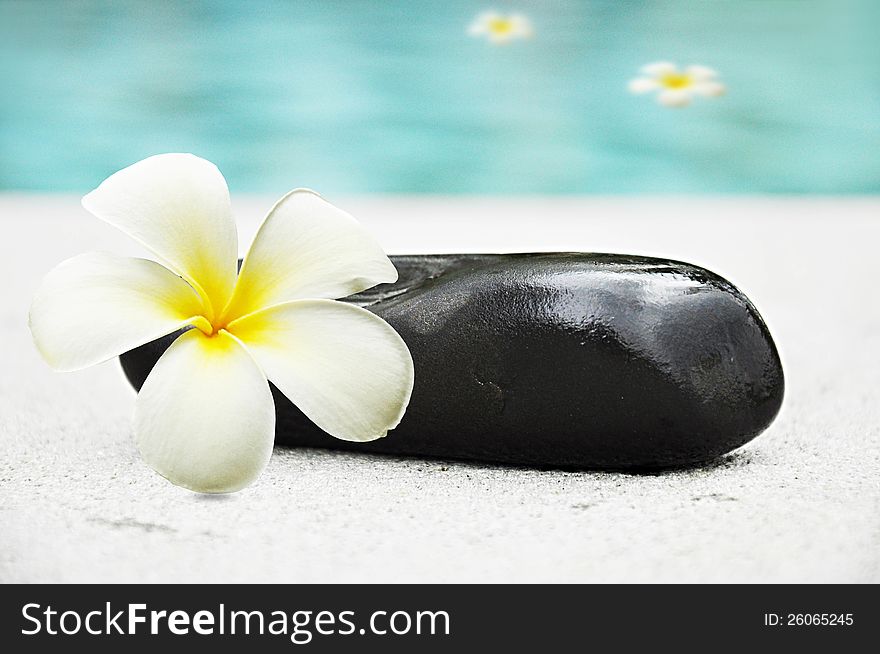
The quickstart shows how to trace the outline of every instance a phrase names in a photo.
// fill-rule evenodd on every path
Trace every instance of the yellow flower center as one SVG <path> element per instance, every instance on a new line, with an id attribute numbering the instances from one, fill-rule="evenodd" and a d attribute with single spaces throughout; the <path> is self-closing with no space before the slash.
<path id="1" fill-rule="evenodd" d="M 219 331 L 226 328 L 228 322 L 227 320 L 215 321 L 213 322 L 209 320 L 204 316 L 199 316 L 193 320 L 192 324 L 207 336 L 212 337 L 217 335 Z"/>
<path id="2" fill-rule="evenodd" d="M 665 87 L 671 89 L 680 89 L 688 87 L 692 84 L 692 80 L 690 76 L 680 73 L 668 73 L 660 78 L 660 84 Z"/>
<path id="3" fill-rule="evenodd" d="M 513 22 L 507 18 L 495 18 L 489 21 L 488 26 L 489 31 L 497 35 L 502 35 L 510 33 L 513 28 Z"/>

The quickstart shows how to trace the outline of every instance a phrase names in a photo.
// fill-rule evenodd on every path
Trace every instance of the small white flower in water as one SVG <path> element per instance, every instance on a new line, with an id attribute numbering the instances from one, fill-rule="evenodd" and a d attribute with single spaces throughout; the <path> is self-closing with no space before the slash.
<path id="1" fill-rule="evenodd" d="M 266 216 L 237 274 L 238 241 L 226 182 L 216 166 L 205 160 L 188 154 L 166 154 L 148 158 L 114 174 L 82 199 L 85 208 L 144 244 L 163 263 L 96 252 L 75 256 L 50 271 L 32 302 L 29 325 L 37 348 L 51 367 L 64 371 L 86 368 L 185 327 L 152 369 L 136 400 L 134 426 L 137 446 L 146 462 L 172 483 L 200 492 L 217 493 L 240 490 L 258 478 L 268 463 L 274 444 L 275 410 L 267 378 L 321 429 L 342 440 L 367 441 L 382 437 L 401 420 L 413 389 L 413 362 L 406 344 L 388 323 L 364 309 L 334 300 L 395 280 L 398 272 L 374 238 L 355 219 L 309 190 L 295 190 L 281 198 Z"/>
<path id="2" fill-rule="evenodd" d="M 681 72 L 675 64 L 667 62 L 657 62 L 644 66 L 640 72 L 644 75 L 629 82 L 629 89 L 632 93 L 641 94 L 657 91 L 657 103 L 669 107 L 683 107 L 689 105 L 693 96 L 716 97 L 725 94 L 726 87 L 717 81 L 718 73 L 712 69 L 701 65 L 690 65 Z"/>
<path id="3" fill-rule="evenodd" d="M 478 15 L 468 28 L 468 32 L 471 36 L 488 38 L 490 42 L 497 44 L 507 43 L 515 39 L 528 38 L 534 34 L 531 23 L 527 17 L 518 13 L 506 15 L 493 11 L 487 11 Z"/>

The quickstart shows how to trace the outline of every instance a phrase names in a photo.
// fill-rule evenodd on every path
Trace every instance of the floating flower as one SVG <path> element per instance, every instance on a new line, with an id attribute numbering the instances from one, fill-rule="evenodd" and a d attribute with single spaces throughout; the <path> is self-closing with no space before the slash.
<path id="1" fill-rule="evenodd" d="M 629 84 L 631 93 L 642 94 L 658 90 L 657 103 L 670 107 L 683 107 L 688 105 L 694 95 L 709 97 L 716 97 L 724 94 L 726 90 L 725 86 L 716 80 L 718 73 L 710 68 L 700 65 L 690 65 L 681 72 L 675 64 L 667 62 L 658 62 L 644 66 L 640 71 L 644 76 L 632 80 Z"/>
<path id="2" fill-rule="evenodd" d="M 506 15 L 493 11 L 488 11 L 478 15 L 468 28 L 468 33 L 472 36 L 486 36 L 491 43 L 499 44 L 506 43 L 519 38 L 530 38 L 533 34 L 532 24 L 527 17 L 518 13 Z"/>
<path id="3" fill-rule="evenodd" d="M 212 163 L 186 153 L 153 156 L 116 173 L 83 198 L 83 207 L 145 245 L 164 263 L 95 252 L 67 259 L 49 273 L 36 294 L 30 312 L 30 327 L 37 347 L 49 365 L 64 372 L 91 366 L 182 328 L 187 328 L 160 358 L 137 396 L 134 419 L 135 440 L 144 460 L 172 483 L 200 492 L 236 492 L 258 478 L 268 462 L 273 447 L 275 414 L 268 378 L 321 429 L 343 440 L 367 441 L 382 437 L 400 422 L 413 388 L 413 363 L 406 345 L 391 326 L 367 310 L 334 300 L 397 279 L 397 271 L 377 243 L 357 221 L 310 190 L 296 190 L 282 197 L 266 216 L 237 275 L 238 242 L 226 181 Z"/>

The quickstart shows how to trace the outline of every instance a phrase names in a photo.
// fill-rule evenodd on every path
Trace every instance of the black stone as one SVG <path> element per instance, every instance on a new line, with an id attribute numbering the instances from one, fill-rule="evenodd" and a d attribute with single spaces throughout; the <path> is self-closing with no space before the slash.
<path id="1" fill-rule="evenodd" d="M 766 428 L 779 411 L 785 385 L 779 356 L 765 324 L 750 301 L 728 281 L 700 267 L 680 262 L 621 255 L 560 253 L 556 254 L 392 256 L 401 276 L 397 284 L 380 286 L 345 300 L 368 308 L 389 322 L 407 342 L 415 362 L 415 384 L 411 402 L 401 424 L 385 438 L 369 443 L 347 443 L 322 432 L 273 387 L 277 410 L 277 444 L 582 469 L 655 469 L 703 464 L 746 443 Z M 120 359 L 129 381 L 139 389 L 156 360 L 176 334 L 125 353 Z"/>

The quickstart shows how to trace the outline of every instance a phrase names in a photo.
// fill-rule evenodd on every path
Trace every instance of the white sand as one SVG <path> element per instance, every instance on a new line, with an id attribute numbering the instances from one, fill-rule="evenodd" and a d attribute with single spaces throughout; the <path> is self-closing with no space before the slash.
<path id="1" fill-rule="evenodd" d="M 652 476 L 544 471 L 279 448 L 260 483 L 232 497 L 197 496 L 167 484 L 139 460 L 131 442 L 129 418 L 134 398 L 115 362 L 66 376 L 49 371 L 33 350 L 26 327 L 27 304 L 42 274 L 63 258 L 91 248 L 140 253 L 138 248 L 81 210 L 75 197 L 0 196 L 0 217 L 4 234 L 0 339 L 0 581 L 286 581 L 290 582 L 359 581 L 880 581 L 880 296 L 877 271 L 880 219 L 879 199 L 396 199 L 332 198 L 374 228 L 390 252 L 585 250 L 660 255 L 705 265 L 739 285 L 761 310 L 781 350 L 787 377 L 787 394 L 781 415 L 765 434 L 714 468 Z M 245 244 L 274 197 L 238 202 Z"/>

